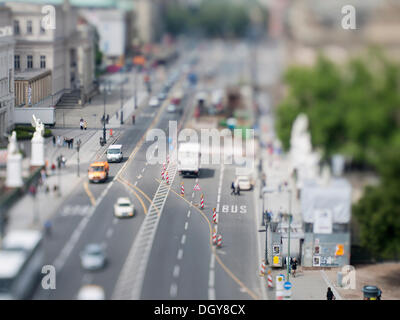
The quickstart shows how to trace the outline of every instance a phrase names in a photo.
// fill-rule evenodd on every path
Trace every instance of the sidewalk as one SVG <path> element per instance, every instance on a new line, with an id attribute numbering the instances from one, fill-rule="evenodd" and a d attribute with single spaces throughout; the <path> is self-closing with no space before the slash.
<path id="1" fill-rule="evenodd" d="M 52 173 L 50 168 L 48 168 L 47 177 L 43 185 L 39 187 L 35 198 L 28 194 L 22 197 L 9 211 L 9 220 L 6 227 L 6 231 L 14 229 L 24 229 L 28 228 L 41 229 L 45 221 L 51 218 L 57 209 L 73 190 L 86 179 L 85 169 L 99 152 L 106 150 L 107 146 L 99 147 L 99 138 L 103 135 L 101 131 L 93 130 L 86 133 L 81 139 L 82 143 L 79 155 L 80 161 L 80 177 L 77 177 L 77 153 L 76 148 L 72 149 L 65 147 L 54 147 L 48 143 L 45 148 L 46 158 L 51 157 L 55 158 L 55 155 L 63 154 L 67 160 L 65 168 L 57 169 Z M 117 137 L 121 132 L 116 132 L 113 138 L 107 137 L 109 146 Z M 55 185 L 59 186 L 61 197 L 56 192 L 52 190 Z M 46 186 L 51 190 L 47 193 L 45 192 Z"/>

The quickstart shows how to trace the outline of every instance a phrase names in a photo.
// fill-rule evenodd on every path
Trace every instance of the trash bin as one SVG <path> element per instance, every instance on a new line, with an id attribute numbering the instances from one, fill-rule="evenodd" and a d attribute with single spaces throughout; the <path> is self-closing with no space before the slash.
<path id="1" fill-rule="evenodd" d="M 363 287 L 362 292 L 363 290 L 364 300 L 380 300 L 382 291 L 377 287 L 375 286 L 367 285 Z"/>
<path id="2" fill-rule="evenodd" d="M 337 272 L 337 284 L 339 287 L 343 287 L 342 286 L 343 273 L 341 272 Z"/>

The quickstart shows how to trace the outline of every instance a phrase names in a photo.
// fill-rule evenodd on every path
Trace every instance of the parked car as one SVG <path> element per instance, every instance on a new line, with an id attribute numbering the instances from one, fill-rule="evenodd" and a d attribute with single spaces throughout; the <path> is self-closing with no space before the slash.
<path id="1" fill-rule="evenodd" d="M 155 96 L 153 96 L 149 101 L 149 106 L 152 107 L 158 107 L 160 103 L 159 99 Z"/>
<path id="2" fill-rule="evenodd" d="M 84 269 L 89 270 L 97 270 L 101 269 L 105 266 L 106 260 L 105 252 L 103 248 L 100 244 L 94 243 L 90 244 L 88 244 L 81 253 L 80 258 L 81 256 L 81 264 Z"/>
<path id="3" fill-rule="evenodd" d="M 251 178 L 247 176 L 238 176 L 237 178 L 237 182 L 240 189 L 241 190 L 250 190 L 252 189 L 254 184 Z"/>
<path id="4" fill-rule="evenodd" d="M 114 215 L 117 217 L 131 217 L 134 215 L 135 211 L 134 205 L 131 202 L 129 198 L 124 197 L 120 197 L 114 205 Z"/>

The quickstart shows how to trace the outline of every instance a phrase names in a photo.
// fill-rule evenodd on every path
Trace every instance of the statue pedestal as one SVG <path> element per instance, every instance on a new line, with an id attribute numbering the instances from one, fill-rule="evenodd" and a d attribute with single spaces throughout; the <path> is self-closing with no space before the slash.
<path id="1" fill-rule="evenodd" d="M 44 154 L 44 139 L 41 135 L 37 137 L 33 137 L 31 141 L 31 166 L 41 166 L 45 165 Z"/>
<path id="2" fill-rule="evenodd" d="M 22 174 L 22 155 L 19 153 L 15 154 L 10 154 L 7 157 L 7 165 L 6 186 L 12 188 L 22 187 L 23 185 Z"/>

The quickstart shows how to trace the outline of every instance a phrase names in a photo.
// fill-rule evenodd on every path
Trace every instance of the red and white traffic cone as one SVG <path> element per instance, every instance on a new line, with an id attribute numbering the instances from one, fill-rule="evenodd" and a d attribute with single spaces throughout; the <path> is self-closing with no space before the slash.
<path id="1" fill-rule="evenodd" d="M 219 249 L 222 245 L 222 237 L 223 236 L 219 235 L 217 237 L 217 246 Z"/>
<path id="2" fill-rule="evenodd" d="M 169 184 L 169 180 L 168 171 L 166 171 L 166 183 Z"/>
<path id="3" fill-rule="evenodd" d="M 218 224 L 218 215 L 215 211 L 213 214 L 213 222 L 214 224 Z"/>
<path id="4" fill-rule="evenodd" d="M 200 208 L 203 209 L 204 209 L 204 196 L 202 193 L 201 197 Z"/>
<path id="5" fill-rule="evenodd" d="M 213 245 L 216 245 L 217 243 L 217 232 L 214 230 L 212 238 Z"/>
<path id="6" fill-rule="evenodd" d="M 268 288 L 273 288 L 273 283 L 271 271 L 269 269 L 268 274 Z"/>
<path id="7" fill-rule="evenodd" d="M 184 185 L 182 181 L 181 186 L 181 196 L 184 197 Z"/>
<path id="8" fill-rule="evenodd" d="M 260 272 L 260 276 L 264 276 L 265 274 L 266 265 L 264 260 L 263 260 L 261 265 Z"/>

